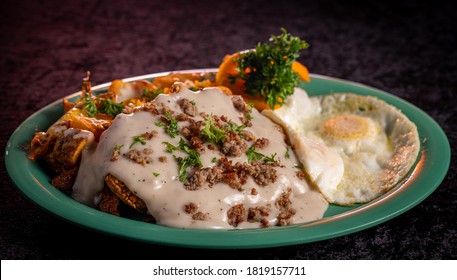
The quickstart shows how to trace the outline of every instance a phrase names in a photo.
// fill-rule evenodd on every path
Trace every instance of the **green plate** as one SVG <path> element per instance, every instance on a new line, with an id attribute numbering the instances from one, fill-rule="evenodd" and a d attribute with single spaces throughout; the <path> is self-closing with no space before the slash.
<path id="1" fill-rule="evenodd" d="M 450 162 L 450 146 L 445 134 L 436 122 L 420 109 L 411 104 L 388 93 L 364 85 L 319 75 L 311 75 L 311 82 L 300 85 L 311 95 L 318 95 L 335 92 L 350 92 L 358 94 L 375 96 L 400 109 L 417 125 L 422 145 L 421 155 L 415 168 L 409 178 L 378 199 L 366 204 L 349 207 L 330 206 L 322 219 L 307 223 L 281 227 L 274 227 L 263 229 L 225 230 L 208 230 L 171 228 L 142 222 L 132 219 L 113 216 L 80 204 L 55 188 L 50 183 L 50 177 L 45 168 L 37 162 L 28 160 L 24 148 L 32 138 L 35 131 L 44 131 L 62 115 L 63 109 L 60 100 L 50 104 L 32 115 L 17 128 L 8 141 L 5 153 L 6 167 L 12 181 L 25 196 L 44 209 L 65 220 L 90 229 L 119 237 L 150 243 L 179 246 L 206 248 L 256 248 L 280 246 L 312 242 L 350 234 L 379 224 L 401 214 L 421 202 L 437 188 L 446 175 Z M 159 73 L 124 80 L 150 79 L 167 73 Z M 108 87 L 108 83 L 93 88 L 96 93 Z M 186 72 L 207 71 L 211 72 L 217 69 L 199 69 Z M 69 96 L 75 98 L 77 94 Z"/>

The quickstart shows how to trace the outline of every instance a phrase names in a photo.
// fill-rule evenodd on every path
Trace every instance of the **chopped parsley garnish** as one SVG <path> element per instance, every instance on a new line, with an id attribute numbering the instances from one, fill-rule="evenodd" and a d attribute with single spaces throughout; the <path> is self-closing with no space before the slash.
<path id="1" fill-rule="evenodd" d="M 286 151 L 284 157 L 287 159 L 289 159 L 290 155 L 289 154 L 289 149 L 290 148 L 286 147 Z"/>
<path id="2" fill-rule="evenodd" d="M 153 172 L 153 175 L 156 177 L 158 177 L 160 174 L 161 173 Z"/>
<path id="3" fill-rule="evenodd" d="M 233 132 L 241 133 L 244 128 L 246 128 L 246 125 L 239 125 L 239 126 L 233 123 L 229 122 L 228 124 L 227 122 L 227 125 L 230 131 Z"/>
<path id="4" fill-rule="evenodd" d="M 248 103 L 250 107 L 250 109 L 247 114 L 246 116 L 247 120 L 250 120 L 248 121 L 252 120 L 252 109 L 254 106 L 255 105 L 251 102 L 249 103 Z"/>
<path id="5" fill-rule="evenodd" d="M 180 149 L 188 154 L 188 156 L 184 158 L 181 157 L 177 158 L 179 166 L 179 179 L 182 183 L 183 182 L 185 181 L 187 177 L 187 173 L 186 171 L 187 167 L 193 166 L 197 166 L 202 167 L 202 164 L 200 160 L 200 154 L 196 151 L 190 148 L 183 138 L 181 138 L 179 143 L 179 147 Z"/>
<path id="6" fill-rule="evenodd" d="M 255 160 L 262 160 L 266 163 L 272 163 L 276 162 L 276 160 L 275 158 L 277 154 L 275 153 L 268 157 L 261 153 L 255 151 L 255 150 L 254 146 L 252 146 L 247 150 L 246 154 L 248 158 L 248 163 L 250 163 Z"/>
<path id="7" fill-rule="evenodd" d="M 248 163 L 250 163 L 255 160 L 260 160 L 265 157 L 263 154 L 256 152 L 254 146 L 251 146 L 247 151 L 246 153 L 248 158 Z"/>
<path id="8" fill-rule="evenodd" d="M 226 131 L 223 130 L 218 127 L 214 124 L 212 116 L 209 117 L 211 118 L 206 119 L 205 122 L 205 127 L 200 131 L 200 135 L 204 137 L 208 142 L 219 144 L 223 143 L 225 141 L 225 137 Z"/>
<path id="9" fill-rule="evenodd" d="M 271 162 L 272 163 L 276 161 L 277 160 L 275 158 L 277 154 L 275 153 L 270 156 L 271 157 L 264 156 L 263 160 L 267 163 L 267 162 Z"/>
<path id="10" fill-rule="evenodd" d="M 146 143 L 145 139 L 141 136 L 133 136 L 132 139 L 133 141 L 129 148 L 132 148 L 135 144 L 140 143 L 143 145 L 147 144 Z"/>
<path id="11" fill-rule="evenodd" d="M 109 99 L 95 99 L 89 96 L 87 96 L 83 98 L 83 108 L 86 113 L 89 117 L 95 117 L 99 113 L 103 113 L 111 116 L 114 117 L 120 113 L 121 113 L 125 105 L 121 102 L 116 104 L 113 100 Z"/>
<path id="12" fill-rule="evenodd" d="M 178 127 L 178 123 L 176 119 L 172 119 L 170 115 L 170 122 L 167 126 L 166 128 L 166 132 L 173 138 L 177 136 L 179 134 Z M 167 111 L 168 115 L 170 114 Z"/>
<path id="13" fill-rule="evenodd" d="M 178 144 L 179 149 L 189 154 L 194 152 L 198 154 L 198 152 L 197 152 L 191 148 L 189 146 L 183 138 L 180 138 L 179 145 Z"/>
<path id="14" fill-rule="evenodd" d="M 238 66 L 239 74 L 229 76 L 229 81 L 233 84 L 239 79 L 244 80 L 244 91 L 252 96 L 265 98 L 266 103 L 272 108 L 277 104 L 281 105 L 287 96 L 293 94 L 294 87 L 298 86 L 300 80 L 299 75 L 292 70 L 292 65 L 299 56 L 302 49 L 308 48 L 309 44 L 298 37 L 294 37 L 288 34 L 286 30 L 282 28 L 282 34 L 278 36 L 271 35 L 270 44 L 266 44 L 258 43 L 254 51 L 242 53 L 234 59 Z"/>
<path id="15" fill-rule="evenodd" d="M 168 142 L 161 142 L 166 145 L 166 151 L 169 153 L 173 153 L 173 151 L 178 150 L 179 150 L 179 147 L 177 147 L 172 144 Z"/>
<path id="16" fill-rule="evenodd" d="M 165 131 L 170 135 L 170 137 L 174 138 L 179 134 L 178 127 L 178 121 L 171 116 L 170 112 L 166 112 L 164 115 L 168 122 L 168 124 L 160 121 L 155 122 L 154 124 L 159 127 L 165 127 Z"/>
<path id="17" fill-rule="evenodd" d="M 178 176 L 180 181 L 183 182 L 187 179 L 187 167 L 193 166 L 197 166 L 202 167 L 202 164 L 200 160 L 200 154 L 196 151 L 189 147 L 182 137 L 177 147 L 167 142 L 162 142 L 167 146 L 166 150 L 170 153 L 176 150 L 180 150 L 187 153 L 189 155 L 186 157 L 175 157 L 178 162 L 179 167 Z"/>
<path id="18" fill-rule="evenodd" d="M 105 99 L 103 102 L 103 103 L 99 110 L 100 113 L 104 113 L 112 116 L 113 117 L 114 117 L 120 113 L 121 113 L 124 107 L 124 105 L 121 101 L 120 103 L 115 103 L 113 100 L 109 99 Z"/>
<path id="19" fill-rule="evenodd" d="M 114 149 L 114 151 L 118 151 L 125 145 L 116 145 Z"/>
<path id="20" fill-rule="evenodd" d="M 98 112 L 98 109 L 95 103 L 94 99 L 89 96 L 85 96 L 83 100 L 83 108 L 89 117 L 95 117 Z"/>
<path id="21" fill-rule="evenodd" d="M 186 180 L 187 176 L 187 170 L 186 172 L 187 167 L 194 166 L 202 166 L 201 161 L 200 163 L 199 155 L 198 153 L 194 151 L 196 153 L 189 154 L 189 156 L 184 158 L 180 157 L 177 158 L 179 166 L 179 173 L 178 171 L 179 179 L 182 183 Z"/>
<path id="22" fill-rule="evenodd" d="M 211 160 L 212 163 L 216 163 L 217 162 L 217 158 L 215 157 L 214 156 Z"/>

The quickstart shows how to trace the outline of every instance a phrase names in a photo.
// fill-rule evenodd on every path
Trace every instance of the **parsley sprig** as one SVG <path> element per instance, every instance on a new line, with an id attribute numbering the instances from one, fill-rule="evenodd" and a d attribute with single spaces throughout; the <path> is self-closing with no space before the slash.
<path id="1" fill-rule="evenodd" d="M 209 142 L 217 144 L 223 144 L 225 141 L 226 134 L 231 132 L 235 132 L 241 135 L 241 133 L 246 127 L 246 125 L 238 125 L 234 123 L 230 122 L 227 123 L 226 127 L 220 128 L 214 124 L 213 117 L 211 116 L 205 120 L 205 126 L 200 132 L 200 136 L 205 139 Z"/>
<path id="2" fill-rule="evenodd" d="M 96 117 L 97 113 L 102 113 L 110 115 L 114 117 L 123 111 L 124 106 L 123 102 L 117 103 L 110 99 L 102 99 L 97 98 L 95 99 L 90 96 L 85 96 L 82 101 L 82 105 L 83 109 L 89 117 Z"/>
<path id="3" fill-rule="evenodd" d="M 124 145 L 116 145 L 114 149 L 114 151 L 120 151 L 121 149 Z"/>
<path id="4" fill-rule="evenodd" d="M 241 133 L 246 127 L 246 125 L 237 125 L 231 122 L 230 122 L 228 123 L 227 124 L 228 129 L 229 127 L 230 132 L 234 132 Z"/>
<path id="5" fill-rule="evenodd" d="M 294 87 L 298 86 L 300 80 L 299 75 L 292 70 L 292 65 L 300 55 L 300 51 L 309 47 L 309 44 L 298 37 L 292 36 L 282 27 L 282 34 L 278 36 L 271 35 L 270 44 L 264 43 L 258 43 L 254 51 L 244 52 L 234 59 L 238 66 L 239 74 L 229 76 L 229 81 L 233 84 L 239 79 L 245 80 L 244 89 L 246 93 L 251 95 L 265 98 L 267 104 L 272 108 L 277 104 L 282 105 L 285 98 L 293 93 Z"/>
<path id="6" fill-rule="evenodd" d="M 182 183 L 186 180 L 187 176 L 187 168 L 193 166 L 203 167 L 200 159 L 200 154 L 196 151 L 189 147 L 189 146 L 182 137 L 179 142 L 178 147 L 168 142 L 163 142 L 166 146 L 166 152 L 172 153 L 176 150 L 180 150 L 187 153 L 188 157 L 175 157 L 178 162 L 179 169 L 178 174 L 179 179 Z"/>
<path id="7" fill-rule="evenodd" d="M 275 153 L 269 156 L 266 156 L 263 154 L 255 151 L 255 147 L 253 146 L 252 146 L 247 150 L 246 154 L 248 159 L 248 163 L 250 163 L 253 161 L 258 160 L 262 160 L 266 163 L 272 163 L 276 162 L 275 156 L 276 158 L 277 154 Z"/>
<path id="8" fill-rule="evenodd" d="M 143 145 L 146 145 L 146 139 L 145 141 L 144 137 L 140 136 L 133 136 L 132 139 L 133 142 L 131 144 L 129 148 L 130 150 L 135 144 L 140 143 Z"/>
<path id="9" fill-rule="evenodd" d="M 263 154 L 256 152 L 254 146 L 251 146 L 247 151 L 246 153 L 248 158 L 248 163 L 250 163 L 255 160 L 261 160 L 264 156 Z"/>
<path id="10" fill-rule="evenodd" d="M 114 117 L 120 113 L 121 113 L 124 107 L 124 105 L 122 102 L 118 103 L 117 103 L 110 99 L 105 99 L 102 104 L 99 110 L 100 113 L 104 113 L 112 116 L 113 117 Z"/>
<path id="11" fill-rule="evenodd" d="M 247 114 L 246 115 L 247 120 L 252 120 L 252 110 L 254 106 L 255 105 L 251 102 L 247 103 L 249 104 L 250 108 Z"/>
<path id="12" fill-rule="evenodd" d="M 168 123 L 160 122 L 162 121 L 155 122 L 155 125 L 161 127 L 165 127 L 165 131 L 170 135 L 170 137 L 174 138 L 179 134 L 178 125 L 178 121 L 174 118 L 171 116 L 170 112 L 166 112 L 164 115 L 165 119 L 169 122 Z"/>
<path id="13" fill-rule="evenodd" d="M 225 140 L 226 131 L 221 129 L 214 124 L 212 116 L 209 117 L 209 118 L 205 120 L 205 127 L 200 131 L 200 135 L 204 137 L 208 142 L 219 144 L 223 143 Z"/>
<path id="14" fill-rule="evenodd" d="M 87 96 L 83 98 L 83 108 L 89 117 L 95 117 L 98 112 L 98 109 L 93 98 L 91 96 Z"/>

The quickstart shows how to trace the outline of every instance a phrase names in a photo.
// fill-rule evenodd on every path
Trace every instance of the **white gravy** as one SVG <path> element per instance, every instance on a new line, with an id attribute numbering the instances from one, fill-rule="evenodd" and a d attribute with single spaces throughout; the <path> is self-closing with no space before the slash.
<path id="1" fill-rule="evenodd" d="M 99 201 L 99 193 L 104 185 L 104 177 L 109 173 L 123 182 L 146 203 L 148 211 L 155 219 L 157 224 L 181 228 L 233 228 L 227 221 L 227 211 L 236 204 L 243 204 L 245 208 L 261 206 L 269 208 L 270 212 L 266 218 L 271 226 L 276 225 L 279 209 L 274 205 L 282 193 L 291 188 L 290 200 L 296 213 L 293 217 L 293 223 L 306 222 L 321 218 L 328 206 L 327 200 L 305 180 L 297 177 L 297 166 L 299 162 L 293 151 L 284 141 L 284 135 L 271 120 L 252 109 L 252 126 L 244 128 L 250 132 L 257 138 L 269 138 L 269 145 L 258 151 L 267 156 L 274 154 L 282 167 L 277 167 L 277 180 L 265 186 L 258 186 L 250 175 L 243 191 L 237 190 L 222 182 L 216 183 L 211 187 L 206 184 L 199 189 L 191 191 L 186 189 L 178 177 L 178 163 L 171 153 L 166 152 L 165 141 L 177 146 L 181 136 L 173 138 L 168 135 L 164 128 L 156 125 L 160 117 L 142 110 L 131 114 L 119 114 L 108 129 L 102 134 L 98 143 L 93 142 L 84 149 L 80 167 L 73 190 L 73 197 L 80 202 L 95 207 Z M 183 87 L 179 93 L 158 96 L 154 102 L 166 104 L 176 115 L 183 112 L 178 103 L 180 99 L 186 98 L 194 102 L 200 112 L 226 117 L 237 125 L 241 125 L 240 117 L 244 115 L 234 107 L 230 97 L 225 95 L 217 88 L 208 88 L 196 93 Z M 124 154 L 128 152 L 133 142 L 133 137 L 153 130 L 158 131 L 157 135 L 143 145 L 137 142 L 131 148 L 140 150 L 147 148 L 152 149 L 150 156 L 153 162 L 143 165 L 139 164 L 122 155 L 117 161 L 111 161 L 114 148 L 122 146 L 119 153 Z M 220 152 L 206 149 L 199 154 L 203 167 L 210 167 L 216 164 L 212 158 L 221 158 Z M 206 220 L 195 220 L 184 209 L 184 205 L 190 203 L 198 204 L 198 210 L 208 215 Z M 246 221 L 238 224 L 236 228 L 259 228 L 259 223 L 251 223 Z M 244 152 L 240 157 L 228 157 L 233 162 L 247 163 L 247 157 Z M 185 152 L 173 151 L 174 156 L 185 156 Z M 177 123 L 180 128 L 189 122 L 182 121 Z M 158 159 L 162 156 L 168 157 L 165 163 Z M 204 120 L 198 114 L 193 120 Z M 252 187 L 256 189 L 257 194 L 251 194 Z M 286 149 L 290 151 L 286 158 Z M 253 143 L 248 142 L 248 148 Z"/>

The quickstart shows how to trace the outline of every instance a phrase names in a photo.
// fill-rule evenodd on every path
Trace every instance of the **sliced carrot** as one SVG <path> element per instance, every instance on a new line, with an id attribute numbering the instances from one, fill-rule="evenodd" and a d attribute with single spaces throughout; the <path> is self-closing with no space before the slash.
<path id="1" fill-rule="evenodd" d="M 304 65 L 297 61 L 296 61 L 292 63 L 292 70 L 298 74 L 301 80 L 308 82 L 310 82 L 309 72 L 307 68 Z"/>
<path id="2" fill-rule="evenodd" d="M 215 81 L 216 85 L 223 86 L 228 88 L 235 94 L 239 95 L 243 93 L 244 81 L 240 79 L 234 84 L 230 83 L 229 79 L 230 75 L 237 75 L 240 73 L 237 69 L 238 66 L 235 60 L 239 56 L 239 52 L 234 54 L 225 56 L 217 71 Z"/>

